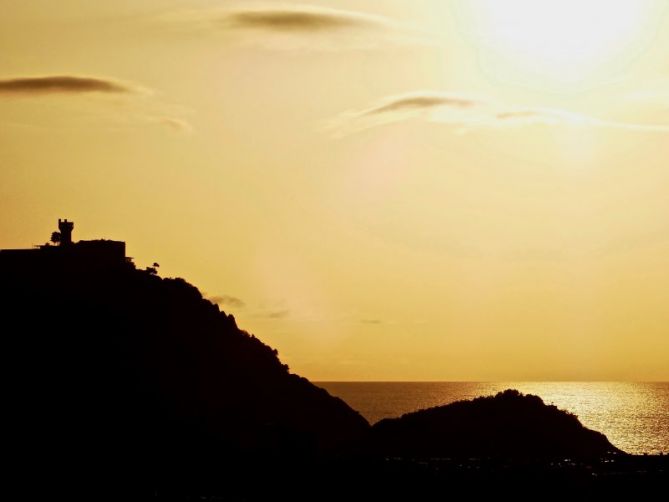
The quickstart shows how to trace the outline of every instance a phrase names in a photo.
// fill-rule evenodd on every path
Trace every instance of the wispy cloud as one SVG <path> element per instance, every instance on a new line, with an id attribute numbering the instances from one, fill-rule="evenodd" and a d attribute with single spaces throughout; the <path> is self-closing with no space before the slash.
<path id="1" fill-rule="evenodd" d="M 374 28 L 385 26 L 384 21 L 380 18 L 353 12 L 330 9 L 300 6 L 290 6 L 279 9 L 275 8 L 259 8 L 246 10 L 230 11 L 221 16 L 221 25 L 226 28 L 237 29 L 251 29 L 282 32 L 312 32 L 333 31 L 347 29 Z"/>
<path id="2" fill-rule="evenodd" d="M 187 133 L 192 133 L 194 129 L 191 123 L 183 119 L 175 117 L 165 116 L 152 117 L 154 121 L 176 132 Z"/>
<path id="3" fill-rule="evenodd" d="M 92 93 L 123 94 L 139 92 L 139 87 L 106 78 L 86 77 L 71 75 L 54 75 L 52 76 L 28 77 L 4 79 L 0 79 L 0 96 L 34 96 L 54 94 L 72 94 Z"/>
<path id="4" fill-rule="evenodd" d="M 234 42 L 275 50 L 331 50 L 371 48 L 389 44 L 393 45 L 422 44 L 429 43 L 426 36 L 411 28 L 381 16 L 362 12 L 291 3 L 280 4 L 249 3 L 242 7 L 175 12 L 162 16 L 163 20 L 182 26 L 190 26 L 199 29 L 228 34 Z"/>
<path id="5" fill-rule="evenodd" d="M 507 128 L 534 125 L 595 127 L 643 132 L 669 132 L 669 124 L 646 124 L 611 121 L 560 109 L 516 106 L 504 104 L 485 98 L 461 94 L 426 91 L 390 96 L 373 105 L 363 109 L 346 111 L 331 121 L 328 126 L 335 136 L 342 136 L 393 123 L 418 119 L 450 125 L 460 132 L 484 128 Z"/>
<path id="6" fill-rule="evenodd" d="M 382 103 L 363 112 L 366 115 L 375 115 L 392 112 L 413 111 L 418 111 L 443 106 L 457 108 L 470 108 L 479 104 L 476 100 L 459 96 L 433 93 L 418 93 L 399 96 L 386 100 Z"/>
<path id="7" fill-rule="evenodd" d="M 223 295 L 213 296 L 209 298 L 209 300 L 221 306 L 226 306 L 234 308 L 244 308 L 246 304 L 243 300 L 231 295 Z"/>
<path id="8" fill-rule="evenodd" d="M 274 307 L 268 306 L 248 305 L 244 304 L 246 308 L 246 316 L 251 319 L 267 320 L 276 321 L 295 317 L 296 312 L 286 308 L 276 305 Z"/>
<path id="9" fill-rule="evenodd" d="M 666 112 L 669 108 L 669 79 L 659 79 L 645 84 L 638 89 L 627 94 L 626 98 L 629 103 L 645 106 L 661 111 Z"/>
<path id="10" fill-rule="evenodd" d="M 31 99 L 40 100 L 55 96 L 69 96 L 76 97 L 92 95 L 113 97 L 114 99 L 97 99 L 94 105 L 87 101 L 85 114 L 73 101 L 61 105 L 65 108 L 58 120 L 69 120 L 101 118 L 110 124 L 116 126 L 120 125 L 157 124 L 176 132 L 192 132 L 192 126 L 185 120 L 174 114 L 174 110 L 180 107 L 166 103 L 156 97 L 154 92 L 140 85 L 105 77 L 98 77 L 60 74 L 56 75 L 14 77 L 0 79 L 0 100 Z"/>
<path id="11" fill-rule="evenodd" d="M 276 311 L 272 311 L 268 312 L 263 316 L 269 319 L 283 319 L 289 316 L 290 312 L 289 310 L 280 310 Z"/>

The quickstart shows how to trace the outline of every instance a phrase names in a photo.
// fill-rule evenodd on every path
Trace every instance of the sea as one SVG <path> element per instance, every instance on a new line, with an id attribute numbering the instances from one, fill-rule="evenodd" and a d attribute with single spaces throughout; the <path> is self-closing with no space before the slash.
<path id="1" fill-rule="evenodd" d="M 604 433 L 612 444 L 626 452 L 634 454 L 669 454 L 669 382 L 655 383 L 597 382 L 508 382 L 486 383 L 462 382 L 316 382 L 330 393 L 342 399 L 359 412 L 372 424 L 384 418 L 395 417 L 417 410 L 446 404 L 460 400 L 472 399 L 479 396 L 493 395 L 506 389 L 515 389 L 523 393 L 538 395 L 547 403 L 575 414 L 586 427 Z"/>

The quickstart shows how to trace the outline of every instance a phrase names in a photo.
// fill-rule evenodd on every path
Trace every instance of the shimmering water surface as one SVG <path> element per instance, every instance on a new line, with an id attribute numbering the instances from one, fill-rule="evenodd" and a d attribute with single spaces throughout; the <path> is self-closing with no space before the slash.
<path id="1" fill-rule="evenodd" d="M 360 412 L 372 424 L 383 418 L 396 417 L 408 412 L 484 395 L 491 395 L 508 388 L 540 396 L 545 402 L 576 414 L 585 426 L 603 432 L 614 445 L 628 453 L 669 453 L 669 383 L 621 383 L 533 382 L 483 383 L 461 382 L 319 382 L 320 386 L 344 400 L 352 407 Z"/>

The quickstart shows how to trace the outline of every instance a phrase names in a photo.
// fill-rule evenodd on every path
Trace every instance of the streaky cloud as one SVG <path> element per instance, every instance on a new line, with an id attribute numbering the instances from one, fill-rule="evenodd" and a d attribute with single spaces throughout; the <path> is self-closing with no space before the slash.
<path id="1" fill-rule="evenodd" d="M 299 10 L 295 8 L 289 9 L 264 9 L 233 11 L 223 16 L 222 21 L 226 27 L 241 29 L 257 29 L 284 32 L 308 32 L 334 30 L 365 27 L 380 24 L 377 19 L 359 14 L 342 11 L 312 8 Z"/>
<path id="2" fill-rule="evenodd" d="M 286 309 L 286 310 L 271 311 L 271 312 L 266 313 L 265 317 L 269 319 L 283 319 L 289 316 L 290 312 L 290 311 Z"/>
<path id="3" fill-rule="evenodd" d="M 629 103 L 638 106 L 646 106 L 652 109 L 666 112 L 669 108 L 669 78 L 664 78 L 650 81 L 644 84 L 638 89 L 629 93 L 625 96 L 625 100 Z"/>
<path id="4" fill-rule="evenodd" d="M 408 95 L 392 98 L 385 103 L 369 109 L 364 112 L 365 115 L 373 115 L 396 111 L 427 109 L 442 106 L 447 106 L 461 108 L 469 108 L 477 105 L 477 101 L 463 97 L 433 94 L 417 94 L 413 95 Z"/>
<path id="5" fill-rule="evenodd" d="M 496 114 L 496 118 L 500 120 L 504 120 L 527 119 L 536 118 L 539 114 L 535 111 L 529 110 L 525 110 L 521 111 L 513 111 L 501 112 Z"/>
<path id="6" fill-rule="evenodd" d="M 311 5 L 284 3 L 260 3 L 250 2 L 245 5 L 208 9 L 177 11 L 160 16 L 162 20 L 183 27 L 189 26 L 200 32 L 221 33 L 226 34 L 231 42 L 272 50 L 306 50 L 337 51 L 351 49 L 370 49 L 382 46 L 433 45 L 435 41 L 416 29 L 380 15 L 352 10 L 330 8 Z"/>
<path id="7" fill-rule="evenodd" d="M 175 117 L 168 116 L 164 116 L 156 119 L 159 123 L 172 130 L 172 131 L 184 133 L 193 133 L 194 129 L 191 123 L 183 119 Z"/>
<path id="8" fill-rule="evenodd" d="M 102 118 L 109 122 L 123 125 L 132 124 L 158 124 L 175 132 L 192 133 L 194 129 L 189 122 L 174 115 L 177 111 L 170 110 L 171 106 L 156 101 L 153 91 L 139 85 L 108 78 L 62 74 L 56 75 L 5 78 L 0 80 L 0 99 L 31 98 L 40 99 L 51 96 L 81 96 L 91 94 L 109 95 L 129 98 L 103 103 L 98 107 L 91 109 L 92 115 Z M 27 124 L 28 127 L 39 127 L 34 124 Z"/>
<path id="9" fill-rule="evenodd" d="M 445 124 L 455 127 L 460 132 L 478 129 L 501 129 L 534 125 L 591 127 L 642 132 L 669 133 L 669 124 L 643 124 L 606 120 L 561 109 L 515 106 L 497 102 L 491 99 L 469 96 L 464 94 L 427 91 L 419 91 L 411 93 L 387 97 L 375 104 L 366 108 L 346 111 L 330 121 L 328 129 L 338 138 L 380 126 L 416 119 Z"/>
<path id="10" fill-rule="evenodd" d="M 246 305 L 244 301 L 237 297 L 230 295 L 222 294 L 224 295 L 219 295 L 210 297 L 209 300 L 221 306 L 225 306 L 235 308 L 244 308 Z"/>
<path id="11" fill-rule="evenodd" d="M 138 88 L 110 79 L 94 77 L 88 77 L 69 75 L 51 75 L 53 76 L 25 77 L 5 79 L 0 79 L 0 96 L 35 96 L 55 94 L 71 94 L 94 93 L 123 94 L 137 92 Z"/>

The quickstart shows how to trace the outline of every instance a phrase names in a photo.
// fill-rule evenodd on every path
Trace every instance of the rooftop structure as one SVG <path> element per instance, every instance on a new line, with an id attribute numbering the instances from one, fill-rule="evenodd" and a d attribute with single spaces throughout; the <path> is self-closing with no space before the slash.
<path id="1" fill-rule="evenodd" d="M 50 267 L 105 268 L 123 265 L 127 262 L 125 251 L 125 242 L 109 240 L 94 240 L 73 242 L 72 237 L 74 222 L 58 219 L 58 231 L 51 233 L 51 243 L 39 245 L 29 249 L 6 249 L 0 250 L 0 267 L 5 271 L 11 270 L 19 272 L 27 267 L 35 268 Z"/>

